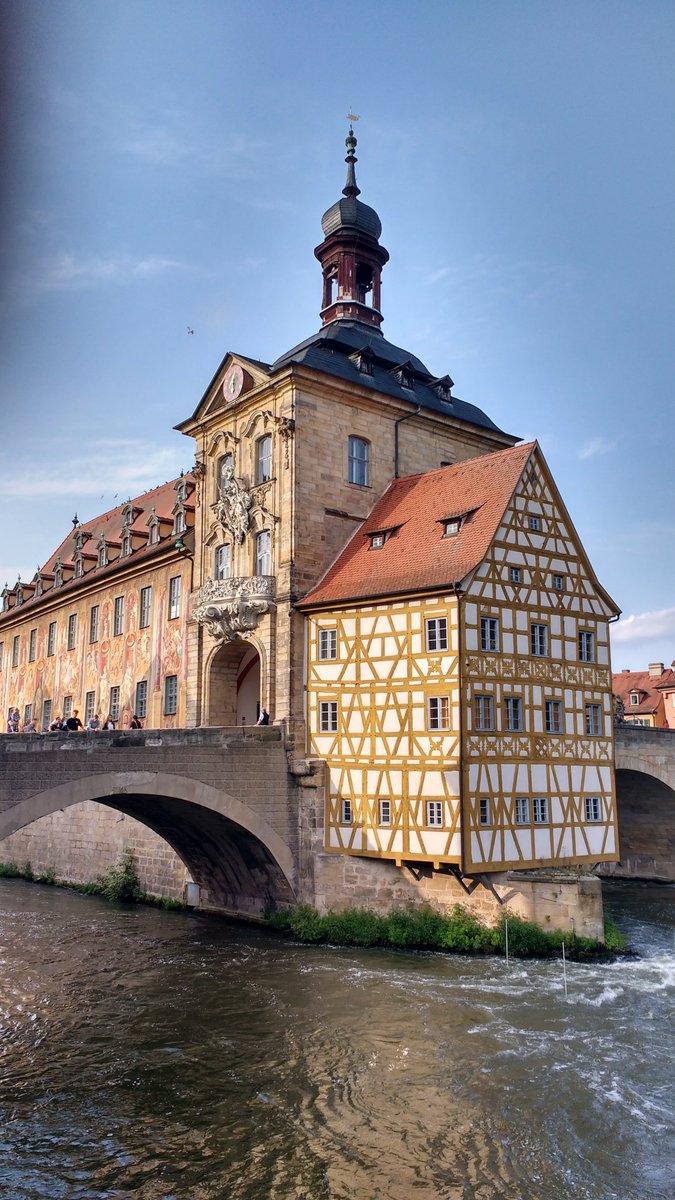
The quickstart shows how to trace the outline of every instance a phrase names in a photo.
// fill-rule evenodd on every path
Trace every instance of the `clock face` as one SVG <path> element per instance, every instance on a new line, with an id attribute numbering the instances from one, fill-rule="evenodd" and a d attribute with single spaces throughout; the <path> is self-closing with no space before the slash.
<path id="1" fill-rule="evenodd" d="M 242 367 L 238 364 L 232 364 L 228 369 L 224 378 L 222 388 L 224 398 L 228 401 L 232 401 L 238 397 L 242 389 L 244 380 L 244 375 Z"/>

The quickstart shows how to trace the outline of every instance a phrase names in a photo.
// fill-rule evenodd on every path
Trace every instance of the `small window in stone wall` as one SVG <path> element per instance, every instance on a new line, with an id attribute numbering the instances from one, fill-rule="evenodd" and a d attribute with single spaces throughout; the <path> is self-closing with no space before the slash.
<path id="1" fill-rule="evenodd" d="M 147 717 L 147 703 L 148 685 L 147 681 L 141 681 L 137 683 L 136 690 L 135 714 L 138 718 L 143 719 Z"/>
<path id="2" fill-rule="evenodd" d="M 164 709 L 165 715 L 176 715 L 177 711 L 178 691 L 178 678 L 175 674 L 165 677 L 164 702 Z"/>

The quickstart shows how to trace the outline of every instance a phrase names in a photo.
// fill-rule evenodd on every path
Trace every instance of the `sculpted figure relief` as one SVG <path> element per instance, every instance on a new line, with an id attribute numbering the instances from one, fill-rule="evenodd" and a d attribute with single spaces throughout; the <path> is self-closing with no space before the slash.
<path id="1" fill-rule="evenodd" d="M 275 580 L 269 577 L 252 577 L 224 580 L 208 580 L 195 596 L 196 603 L 192 615 L 218 641 L 227 641 L 237 637 L 245 637 L 255 630 L 262 616 L 269 611 L 274 602 Z"/>
<path id="2" fill-rule="evenodd" d="M 235 477 L 233 464 L 227 459 L 223 467 L 220 484 L 220 495 L 217 507 L 218 518 L 225 529 L 229 531 L 239 544 L 243 543 L 249 528 L 249 513 L 252 503 L 252 498 L 248 492 Z"/>

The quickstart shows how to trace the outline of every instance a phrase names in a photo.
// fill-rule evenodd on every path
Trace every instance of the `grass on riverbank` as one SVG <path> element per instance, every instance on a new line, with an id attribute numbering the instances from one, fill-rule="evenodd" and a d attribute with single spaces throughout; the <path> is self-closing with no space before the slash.
<path id="1" fill-rule="evenodd" d="M 505 954 L 507 935 L 509 954 L 515 957 L 558 957 L 564 944 L 567 957 L 578 960 L 625 952 L 628 948 L 626 940 L 611 920 L 606 918 L 604 942 L 556 930 L 545 930 L 508 912 L 503 913 L 497 925 L 490 928 L 459 904 L 447 915 L 428 907 L 396 909 L 386 916 L 380 916 L 365 909 L 351 909 L 319 915 L 315 909 L 303 905 L 266 914 L 266 924 L 270 928 L 304 942 L 377 947 L 389 947 L 473 954 Z"/>
<path id="2" fill-rule="evenodd" d="M 29 860 L 20 865 L 14 862 L 0 863 L 0 878 L 19 878 L 27 881 L 68 888 L 89 895 L 97 895 L 116 903 L 143 903 L 170 911 L 186 909 L 186 905 L 182 902 L 169 897 L 159 896 L 143 891 L 136 869 L 135 860 L 132 851 L 126 851 L 121 856 L 117 863 L 110 866 L 106 873 L 87 883 L 75 883 L 57 878 L 52 868 L 36 875 Z"/>

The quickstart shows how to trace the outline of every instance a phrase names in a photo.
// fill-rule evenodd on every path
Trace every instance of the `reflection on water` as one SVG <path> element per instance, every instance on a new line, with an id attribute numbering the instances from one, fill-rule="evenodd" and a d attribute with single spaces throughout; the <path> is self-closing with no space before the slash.
<path id="1" fill-rule="evenodd" d="M 611 965 L 568 965 L 569 996 L 565 1001 L 560 963 L 528 963 L 294 946 L 254 929 L 181 914 L 111 907 L 98 900 L 13 881 L 0 884 L 0 1195 L 15 1200 L 406 1200 L 586 1200 L 673 1200 L 672 1000 L 675 981 L 675 888 L 618 884 L 610 889 L 608 904 L 643 956 Z"/>

